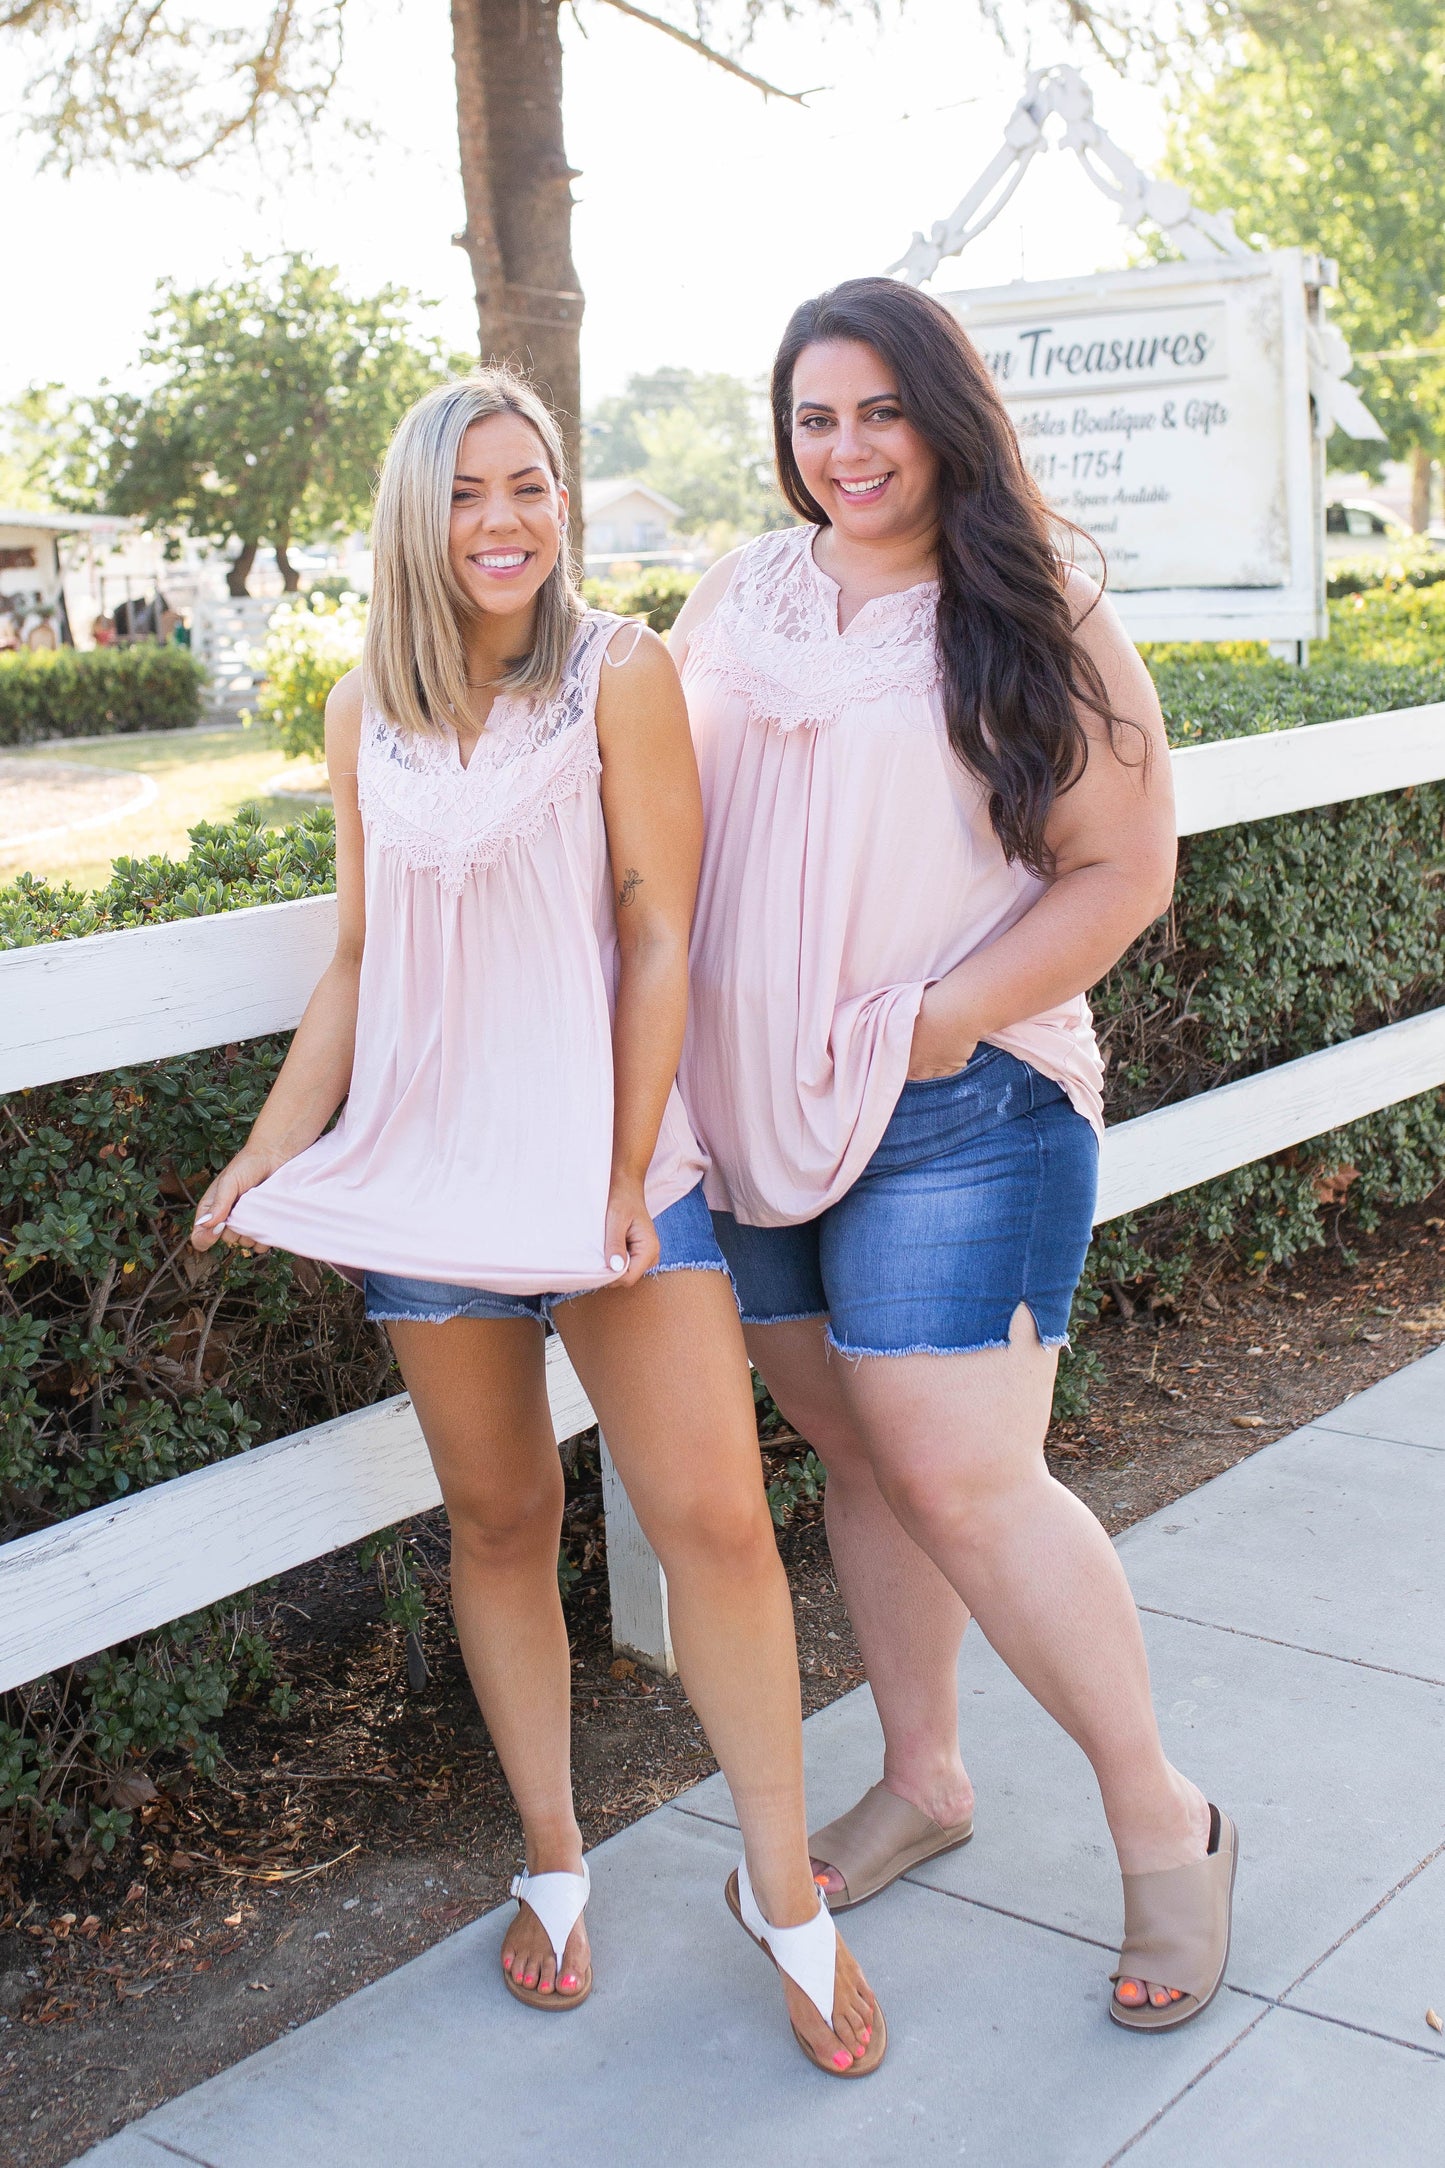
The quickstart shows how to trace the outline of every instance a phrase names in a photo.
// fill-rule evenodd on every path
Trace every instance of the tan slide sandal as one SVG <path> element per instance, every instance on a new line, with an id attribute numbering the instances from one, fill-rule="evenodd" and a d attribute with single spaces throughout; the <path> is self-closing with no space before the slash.
<path id="1" fill-rule="evenodd" d="M 829 1911 L 842 1913 L 881 1892 L 909 1869 L 961 1846 L 971 1839 L 974 1829 L 973 1816 L 951 1827 L 942 1826 L 880 1782 L 847 1812 L 809 1837 L 809 1852 L 817 1868 L 830 1868 L 844 1879 L 844 1893 L 828 1897 Z"/>
<path id="2" fill-rule="evenodd" d="M 779 1972 L 793 1980 L 811 2000 L 825 2023 L 831 2028 L 835 1989 L 837 1933 L 827 1905 L 821 1897 L 813 1919 L 795 1927 L 777 1928 L 767 1922 L 757 1903 L 744 1860 L 728 1879 L 724 1892 L 730 1911 Z M 883 2012 L 876 2002 L 872 2035 L 862 2058 L 841 2069 L 813 2048 L 794 2025 L 792 2029 L 799 2047 L 814 2066 L 831 2078 L 856 2078 L 869 2075 L 879 2067 L 887 2050 L 888 2034 Z"/>
<path id="3" fill-rule="evenodd" d="M 584 1859 L 581 1874 L 555 1872 L 533 1875 L 525 1872 L 512 1878 L 510 1894 L 533 1911 L 552 1945 L 560 1978 L 566 1944 L 590 1896 L 590 1871 Z M 530 2008 L 548 2011 L 570 2011 L 584 2003 L 593 1989 L 593 1971 L 590 1963 L 576 1991 L 566 1992 L 557 1987 L 546 1993 L 517 1982 L 504 1970 L 501 1976 L 510 1994 Z"/>
<path id="4" fill-rule="evenodd" d="M 1111 1996 L 1108 2015 L 1120 2026 L 1143 2031 L 1172 2029 L 1190 2020 L 1207 2007 L 1222 1985 L 1230 1947 L 1233 1893 L 1238 1857 L 1237 1831 L 1230 1818 L 1211 1804 L 1209 1850 L 1205 1860 L 1162 1871 L 1124 1876 L 1125 1938 L 1111 1980 L 1131 1979 L 1175 1992 L 1168 2003 L 1130 2006 Z"/>

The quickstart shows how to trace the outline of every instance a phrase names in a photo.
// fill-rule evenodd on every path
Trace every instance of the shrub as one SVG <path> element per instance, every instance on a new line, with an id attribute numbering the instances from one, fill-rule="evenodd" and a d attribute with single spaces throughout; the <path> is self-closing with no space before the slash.
<path id="1" fill-rule="evenodd" d="M 1445 669 L 1445 582 L 1394 587 L 1382 585 L 1342 599 L 1331 605 L 1331 649 L 1360 661 L 1389 665 L 1430 665 Z"/>
<path id="2" fill-rule="evenodd" d="M 195 1258 L 184 1242 L 192 1196 L 240 1141 L 276 1069 L 284 1042 L 270 1039 L 14 1095 L 0 1111 L 12 1142 L 0 1179 L 0 1493 L 9 1536 L 378 1397 L 388 1384 L 389 1360 L 348 1287 L 288 1256 Z M 1445 784 L 1195 836 L 1183 845 L 1177 902 L 1097 989 L 1094 1005 L 1110 1060 L 1110 1118 L 1122 1119 L 1441 1002 L 1445 968 L 1440 875 L 1445 839 Z M 125 1776 L 150 1758 L 183 1754 L 203 1769 L 216 1751 L 216 1722 L 235 1697 L 281 1694 L 247 1599 L 240 1598 L 11 1696 L 0 1710 L 0 1848 L 71 1846 L 79 1861 L 124 1840 Z M 1103 1228 L 1092 1248 L 1074 1319 L 1083 1336 L 1060 1373 L 1059 1408 L 1077 1412 L 1100 1365 L 1086 1328 L 1107 1301 L 1167 1308 L 1193 1274 L 1219 1263 L 1284 1272 L 1302 1251 L 1398 1202 L 1425 1196 L 1445 1175 L 1445 1093 L 1432 1092 Z M 196 828 L 186 860 L 118 861 L 110 887 L 91 897 L 26 876 L 0 893 L 0 948 L 304 895 L 332 884 L 330 811 L 270 834 L 252 809 L 227 826 Z M 1342 661 L 1321 672 L 1167 659 L 1157 666 L 1173 736 L 1186 743 L 1445 696 L 1445 670 Z M 780 1523 L 817 1491 L 822 1472 L 802 1446 L 774 1477 L 770 1502 Z M 389 1615 L 414 1624 L 415 1591 L 388 1531 L 396 1555 Z"/>
<path id="3" fill-rule="evenodd" d="M 700 575 L 658 566 L 642 572 L 634 580 L 618 581 L 588 580 L 583 583 L 584 596 L 593 607 L 609 610 L 625 617 L 642 617 L 659 635 L 670 631 Z"/>
<path id="4" fill-rule="evenodd" d="M 344 673 L 360 663 L 368 604 L 354 593 L 335 595 L 316 587 L 306 600 L 283 606 L 273 618 L 257 659 L 264 676 L 254 712 L 246 718 L 267 722 L 288 755 L 318 757 L 324 752 L 324 710 L 331 688 Z M 660 634 L 670 630 L 697 576 L 659 568 L 642 574 L 634 583 L 584 582 L 584 592 L 592 606 L 610 609 L 623 616 L 642 617 Z"/>
<path id="5" fill-rule="evenodd" d="M 306 600 L 283 605 L 272 618 L 257 660 L 264 675 L 254 712 L 273 729 L 287 755 L 319 757 L 324 750 L 324 718 L 326 701 L 337 680 L 360 663 L 367 605 L 353 593 L 334 599 L 318 590 Z"/>
<path id="6" fill-rule="evenodd" d="M 200 720 L 204 669 L 188 650 L 139 642 L 136 646 L 77 651 L 72 649 L 0 655 L 0 747 L 29 745 L 59 738 L 186 728 Z"/>
<path id="7" fill-rule="evenodd" d="M 1402 544 L 1393 554 L 1366 555 L 1356 558 L 1331 560 L 1327 567 L 1327 589 L 1331 599 L 1382 588 L 1427 587 L 1445 581 L 1445 549 L 1422 538 Z"/>
<path id="8" fill-rule="evenodd" d="M 184 1239 L 195 1195 L 243 1139 L 284 1054 L 284 1040 L 272 1038 L 13 1095 L 3 1108 L 8 1145 L 0 1166 L 0 1537 L 7 1539 L 378 1397 L 390 1364 L 351 1291 L 301 1260 L 190 1252 Z M 63 1843 L 78 1862 L 116 1842 L 125 1771 L 150 1755 L 182 1753 L 204 1771 L 219 1752 L 214 1725 L 232 1698 L 271 1688 L 271 1654 L 241 1596 L 8 1697 L 0 1708 L 0 1851 L 25 1846 L 44 1856 Z M 119 860 L 109 887 L 92 897 L 27 876 L 0 893 L 0 948 L 302 896 L 331 886 L 334 830 L 329 808 L 272 833 L 249 808 L 232 825 L 197 827 L 185 862 Z"/>

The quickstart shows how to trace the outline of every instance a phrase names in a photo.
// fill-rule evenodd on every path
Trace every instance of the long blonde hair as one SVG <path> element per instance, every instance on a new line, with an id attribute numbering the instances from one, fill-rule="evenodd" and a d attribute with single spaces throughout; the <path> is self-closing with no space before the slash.
<path id="1" fill-rule="evenodd" d="M 449 547 L 452 492 L 461 442 L 470 425 L 500 413 L 513 413 L 536 430 L 555 482 L 566 482 L 562 439 L 550 411 L 529 384 L 505 369 L 490 369 L 438 386 L 407 412 L 392 437 L 380 475 L 373 525 L 374 581 L 362 660 L 365 695 L 393 726 L 403 731 L 434 732 L 467 714 L 468 682 L 462 627 L 475 608 L 452 571 Z M 565 535 L 555 566 L 538 592 L 532 646 L 497 679 L 498 689 L 548 698 L 557 688 L 584 604 L 576 590 Z"/>

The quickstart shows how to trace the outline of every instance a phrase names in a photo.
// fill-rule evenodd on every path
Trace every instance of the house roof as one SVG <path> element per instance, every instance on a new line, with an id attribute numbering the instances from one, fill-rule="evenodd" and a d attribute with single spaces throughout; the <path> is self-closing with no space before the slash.
<path id="1" fill-rule="evenodd" d="M 680 518 L 684 509 L 640 478 L 616 477 L 596 480 L 583 480 L 583 507 L 585 516 L 591 517 L 607 509 L 627 496 L 637 494 L 647 499 L 670 519 Z"/>
<path id="2" fill-rule="evenodd" d="M 25 508 L 21 509 L 0 509 L 0 529 L 63 534 L 101 529 L 113 531 L 131 530 L 134 522 L 111 515 L 99 515 L 60 511 L 52 509 Z"/>

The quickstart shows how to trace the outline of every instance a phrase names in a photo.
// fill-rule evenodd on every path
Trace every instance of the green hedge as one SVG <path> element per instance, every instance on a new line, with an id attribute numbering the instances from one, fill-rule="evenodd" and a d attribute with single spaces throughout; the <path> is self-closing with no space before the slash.
<path id="1" fill-rule="evenodd" d="M 287 1256 L 194 1258 L 184 1242 L 193 1196 L 241 1140 L 279 1062 L 283 1041 L 270 1039 L 14 1095 L 0 1110 L 10 1140 L 0 1173 L 0 1537 L 13 1535 L 377 1397 L 386 1387 L 388 1359 L 349 1288 Z M 1110 1118 L 1115 1121 L 1442 1002 L 1445 977 L 1445 787 L 1437 785 L 1203 835 L 1184 844 L 1176 904 L 1097 990 L 1095 1006 L 1110 1060 Z M 11 1696 L 0 1711 L 0 1849 L 75 1852 L 129 1840 L 111 1785 L 126 1764 L 184 1754 L 204 1768 L 217 1752 L 215 1724 L 230 1698 L 281 1693 L 242 1599 Z M 1168 1306 L 1204 1264 L 1287 1271 L 1296 1256 L 1393 1202 L 1423 1197 L 1445 1177 L 1445 1094 L 1434 1092 L 1105 1228 L 1092 1249 L 1075 1319 L 1083 1335 L 1061 1374 L 1060 1407 L 1077 1408 L 1094 1367 L 1086 1326 L 1107 1300 Z M 331 886 L 333 829 L 328 811 L 272 834 L 250 810 L 230 826 L 197 828 L 187 860 L 119 861 L 109 888 L 90 898 L 28 877 L 0 892 L 0 948 L 303 895 Z M 1162 657 L 1155 664 L 1174 739 L 1181 744 L 1445 697 L 1445 668 L 1341 661 L 1320 672 Z"/>
<path id="2" fill-rule="evenodd" d="M 0 747 L 29 745 L 64 738 L 186 728 L 199 722 L 205 671 L 187 649 L 141 643 L 129 647 L 0 655 Z"/>
<path id="3" fill-rule="evenodd" d="M 1424 539 L 1417 539 L 1401 545 L 1398 551 L 1331 560 L 1327 566 L 1328 594 L 1332 599 L 1380 588 L 1423 587 L 1445 582 L 1445 549 Z"/>
<path id="4" fill-rule="evenodd" d="M 635 579 L 624 581 L 589 579 L 583 582 L 584 597 L 591 606 L 612 611 L 624 617 L 643 617 L 652 629 L 660 634 L 670 631 L 700 575 L 671 568 L 656 567 L 640 572 Z"/>

